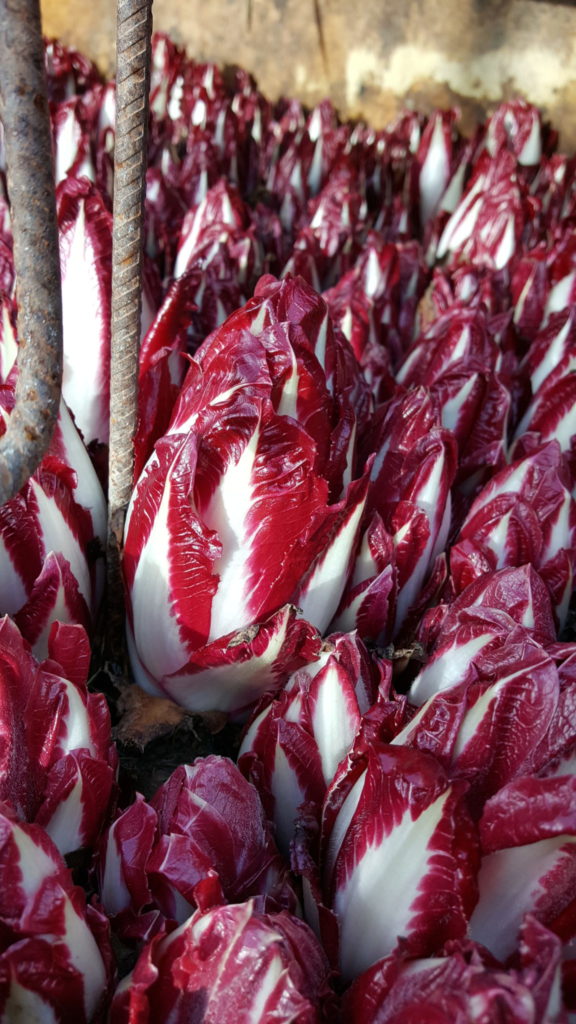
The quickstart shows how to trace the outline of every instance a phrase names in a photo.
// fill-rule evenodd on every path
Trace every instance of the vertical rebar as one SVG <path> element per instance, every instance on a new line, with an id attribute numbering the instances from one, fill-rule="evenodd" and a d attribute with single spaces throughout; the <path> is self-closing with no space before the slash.
<path id="1" fill-rule="evenodd" d="M 141 274 L 143 243 L 143 211 L 147 157 L 148 104 L 152 16 L 152 0 L 118 0 L 117 16 L 116 99 L 116 137 L 115 142 L 112 304 L 112 335 L 110 401 L 108 561 L 108 647 L 113 656 L 120 657 L 122 652 L 123 606 L 120 556 L 125 516 L 133 482 L 134 453 L 133 449 L 137 409 L 138 355 L 141 319 Z"/>
<path id="2" fill-rule="evenodd" d="M 61 390 L 62 364 L 62 312 L 58 239 L 54 189 L 51 133 L 46 88 L 39 0 L 0 0 L 0 116 L 3 122 L 8 187 L 14 243 L 14 262 L 16 282 L 18 349 L 18 375 L 16 387 L 16 404 L 0 444 L 0 505 L 17 493 L 39 464 L 50 442 L 58 413 Z"/>

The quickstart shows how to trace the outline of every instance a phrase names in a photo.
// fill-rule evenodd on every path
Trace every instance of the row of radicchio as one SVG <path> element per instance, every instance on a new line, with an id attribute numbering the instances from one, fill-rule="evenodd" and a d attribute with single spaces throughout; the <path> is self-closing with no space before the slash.
<path id="1" fill-rule="evenodd" d="M 451 432 L 444 428 L 428 390 L 417 388 L 392 399 L 378 410 L 372 425 L 370 447 L 374 454 L 361 540 L 351 575 L 331 627 L 338 630 L 357 629 L 361 637 L 374 642 L 387 643 L 409 625 L 418 612 L 427 588 L 434 588 L 437 558 L 444 550 L 447 541 L 452 509 L 451 489 L 456 469 L 456 442 Z"/>
<path id="2" fill-rule="evenodd" d="M 309 813 L 314 798 L 290 779 L 285 765 L 289 760 L 294 780 L 306 773 L 292 752 L 301 753 L 305 746 L 286 746 L 291 732 L 306 725 L 305 705 L 288 702 L 293 684 L 275 700 L 285 728 L 263 732 L 270 714 L 258 711 L 246 732 L 240 760 L 268 801 L 270 791 L 294 793 L 300 801 L 289 839 L 293 868 L 302 876 L 305 913 L 351 988 L 344 1000 L 351 1019 L 380 1021 L 416 1019 L 399 1013 L 402 1007 L 436 1002 L 445 983 L 447 1006 L 474 1021 L 476 984 L 486 987 L 486 1007 L 501 1000 L 519 1015 L 518 1000 L 550 1007 L 550 1021 L 566 1021 L 559 993 L 560 974 L 569 991 L 571 967 L 560 963 L 560 943 L 574 940 L 573 906 L 576 878 L 574 852 L 575 644 L 557 642 L 552 604 L 547 586 L 531 565 L 493 571 L 472 582 L 452 603 L 434 608 L 424 618 L 419 636 L 432 653 L 404 698 L 385 686 L 355 724 L 355 737 L 323 792 L 320 821 Z M 457 997 L 450 987 L 453 970 L 464 986 Z M 550 955 L 549 973 L 542 975 L 543 949 Z M 523 973 L 529 962 L 535 971 Z M 424 988 L 418 992 L 420 971 Z"/>
<path id="3" fill-rule="evenodd" d="M 372 743 L 361 762 L 336 781 L 325 805 L 325 837 L 323 899 L 335 911 L 339 927 L 340 970 L 353 983 L 348 998 L 359 997 L 354 1019 L 372 1021 L 361 1008 L 365 998 L 383 1006 L 376 1020 L 396 1019 L 391 1013 L 405 982 L 434 966 L 442 973 L 438 983 L 447 1001 L 452 998 L 449 980 L 452 965 L 473 961 L 497 971 L 489 985 L 514 993 L 517 963 L 525 955 L 527 934 L 539 935 L 550 956 L 548 984 L 543 984 L 553 1021 L 567 1021 L 560 996 L 561 972 L 569 985 L 570 962 L 563 968 L 559 957 L 561 942 L 573 938 L 572 909 L 575 880 L 573 815 L 565 809 L 573 804 L 574 774 L 521 775 L 486 802 L 478 825 L 469 815 L 465 782 L 454 780 L 430 753 L 401 745 Z M 473 990 L 459 995 L 469 1013 L 473 1021 Z M 418 1002 L 415 989 L 402 996 Z M 571 772 L 565 762 L 560 771 Z"/>
<path id="4" fill-rule="evenodd" d="M 338 606 L 353 561 L 367 496 L 371 460 L 359 471 L 355 444 L 369 410 L 369 394 L 351 350 L 332 328 L 325 303 L 300 278 L 279 282 L 262 278 L 254 298 L 205 342 L 192 362 L 166 434 L 158 442 L 135 487 L 128 514 L 123 562 L 128 602 L 128 643 L 135 680 L 148 691 L 168 695 L 190 709 L 236 711 L 250 705 L 264 691 L 276 688 L 284 675 L 316 657 L 320 642 Z"/>
<path id="5" fill-rule="evenodd" d="M 106 541 L 106 503 L 100 482 L 64 401 L 62 400 L 55 430 L 47 453 L 39 467 L 16 496 L 0 508 L 0 611 L 12 616 L 40 659 L 46 656 L 51 625 L 57 621 L 78 624 L 90 630 L 96 620 L 102 596 L 104 579 L 103 553 Z M 16 311 L 14 299 L 0 299 L 0 434 L 4 431 L 14 406 L 17 371 Z"/>
<path id="6" fill-rule="evenodd" d="M 167 694 L 191 710 L 244 711 L 264 692 L 276 690 L 299 665 L 318 657 L 319 634 L 356 629 L 362 639 L 381 644 L 411 636 L 425 608 L 441 595 L 447 601 L 484 572 L 531 563 L 550 589 L 558 628 L 565 625 L 574 578 L 576 510 L 569 464 L 556 438 L 544 443 L 530 434 L 507 452 L 508 420 L 517 396 L 518 360 L 484 309 L 459 307 L 443 315 L 414 343 L 399 371 L 397 393 L 371 414 L 372 399 L 350 348 L 331 324 L 325 304 L 300 278 L 278 282 L 263 278 L 254 298 L 206 340 L 193 360 L 169 424 L 136 483 L 128 519 L 124 566 L 128 598 L 128 641 L 135 679 L 148 691 Z M 175 311 L 186 303 L 186 284 L 173 297 Z M 159 345 L 167 359 L 179 352 Z M 148 450 L 153 437 L 142 434 L 143 447 Z"/>
<path id="7" fill-rule="evenodd" d="M 567 621 L 574 577 L 574 297 L 576 293 L 573 163 L 554 154 L 555 136 L 523 100 L 502 105 L 469 142 L 459 136 L 454 112 L 404 115 L 384 132 L 340 123 L 328 101 L 308 113 L 294 100 L 269 105 L 246 73 L 195 64 L 164 38 L 154 41 L 146 213 L 146 278 L 136 476 L 124 554 L 130 658 L 137 683 L 193 709 L 245 713 L 261 697 L 244 736 L 238 763 L 212 758 L 179 768 L 148 804 L 141 796 L 119 813 L 100 840 L 95 875 L 117 939 L 145 948 L 114 996 L 111 1020 L 319 1021 L 336 1018 L 328 981 L 333 968 L 350 987 L 343 1001 L 343 1018 L 361 1024 L 496 1019 L 565 1024 L 559 982 L 569 996 L 576 888 L 574 790 L 576 650 L 555 637 Z M 43 824 L 63 854 L 94 845 L 108 814 L 115 766 L 103 703 L 86 694 L 87 647 L 76 627 L 53 626 L 56 619 L 92 625 L 102 589 L 95 540 L 103 534 L 103 502 L 92 487 L 65 407 L 50 455 L 0 523 L 0 556 L 10 612 L 42 661 L 39 667 L 12 622 L 0 623 L 5 684 L 4 892 L 19 877 L 14 914 L 5 899 L 0 1004 L 6 1021 L 18 1005 L 31 1017 L 100 1019 L 110 979 L 103 922 L 74 890 Z M 48 48 L 64 285 L 65 397 L 92 454 L 108 439 L 110 196 L 114 95 L 86 61 L 53 45 Z M 3 293 L 2 416 L 12 408 L 15 309 L 7 206 L 0 201 L 0 285 Z M 419 673 L 411 667 L 403 696 L 393 692 L 391 666 L 361 645 L 410 642 L 416 634 L 427 658 Z M 56 725 L 48 737 L 40 725 L 57 703 Z M 312 933 L 293 913 L 302 913 L 323 941 L 331 966 Z M 279 847 L 300 879 L 292 881 L 274 843 Z M 95 389 L 84 387 L 88 358 Z M 64 979 L 72 994 L 61 1012 Z"/>

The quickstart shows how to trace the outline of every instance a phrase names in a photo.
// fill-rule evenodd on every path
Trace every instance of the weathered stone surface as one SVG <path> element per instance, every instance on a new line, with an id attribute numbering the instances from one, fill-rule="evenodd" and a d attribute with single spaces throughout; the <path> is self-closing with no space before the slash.
<path id="1" fill-rule="evenodd" d="M 461 107 L 465 125 L 470 126 L 487 108 L 512 95 L 524 95 L 541 108 L 560 130 L 562 148 L 576 151 L 576 120 L 573 115 L 576 98 L 576 8 L 572 4 L 539 2 L 535 0 L 393 0 L 365 0 L 361 3 L 336 0 L 154 0 L 154 27 L 169 33 L 199 59 L 241 64 L 254 73 L 262 90 L 272 98 L 289 93 L 310 104 L 329 94 L 343 115 L 364 117 L 382 126 L 406 103 L 424 109 L 456 103 Z M 87 5 L 83 0 L 42 0 L 45 32 L 83 49 L 108 73 L 114 66 L 114 3 L 109 0 Z"/>

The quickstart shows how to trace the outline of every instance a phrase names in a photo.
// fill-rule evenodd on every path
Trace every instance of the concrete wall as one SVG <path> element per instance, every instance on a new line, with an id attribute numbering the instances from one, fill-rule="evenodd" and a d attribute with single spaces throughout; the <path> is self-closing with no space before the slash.
<path id="1" fill-rule="evenodd" d="M 502 98 L 520 94 L 537 104 L 561 132 L 561 147 L 576 152 L 576 6 L 571 3 L 549 3 L 531 0 L 307 0 L 154 0 L 154 28 L 167 32 L 198 59 L 240 64 L 250 70 L 267 96 L 296 95 L 309 104 L 329 94 L 344 115 L 364 116 L 380 127 L 405 103 L 427 110 L 434 106 L 460 105 L 465 128 Z M 114 3 L 110 0 L 41 0 L 45 34 L 58 36 L 85 51 L 109 74 L 114 68 Z"/>

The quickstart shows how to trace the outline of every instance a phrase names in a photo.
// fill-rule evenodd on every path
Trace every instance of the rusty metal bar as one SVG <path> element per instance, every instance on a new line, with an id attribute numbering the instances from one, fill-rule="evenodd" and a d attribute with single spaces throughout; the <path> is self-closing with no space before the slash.
<path id="1" fill-rule="evenodd" d="M 13 230 L 19 348 L 15 405 L 6 432 L 0 440 L 0 505 L 17 493 L 39 464 L 49 444 L 57 418 L 61 391 L 62 365 L 62 314 L 59 259 L 50 127 L 46 90 L 39 0 L 0 0 L 0 115 L 3 121 L 8 185 Z"/>
<path id="2" fill-rule="evenodd" d="M 137 405 L 138 357 L 141 316 L 141 273 L 143 242 L 143 210 L 147 156 L 148 103 L 152 20 L 152 0 L 118 0 L 117 15 L 116 128 L 114 182 L 114 207 L 112 299 L 112 335 L 110 401 L 108 558 L 108 647 L 121 651 L 123 611 L 120 557 L 125 515 L 133 484 L 134 444 Z"/>

